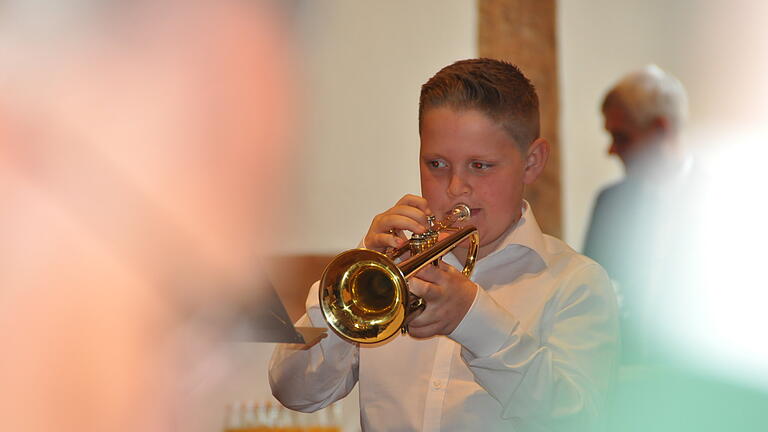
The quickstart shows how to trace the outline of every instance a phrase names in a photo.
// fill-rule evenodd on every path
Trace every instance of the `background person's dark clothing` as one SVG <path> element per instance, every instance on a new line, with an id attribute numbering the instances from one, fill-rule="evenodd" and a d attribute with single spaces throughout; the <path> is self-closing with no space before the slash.
<path id="1" fill-rule="evenodd" d="M 684 285 L 695 284 L 699 269 L 695 267 L 697 251 L 703 239 L 699 225 L 702 208 L 710 207 L 702 204 L 705 176 L 688 168 L 672 180 L 660 178 L 651 182 L 626 179 L 602 190 L 595 203 L 583 252 L 602 265 L 614 282 L 619 300 L 623 363 L 645 363 L 660 356 L 663 349 L 655 332 L 660 326 L 656 325 L 661 318 L 658 313 L 668 300 Z"/>
<path id="2" fill-rule="evenodd" d="M 657 240 L 658 228 L 657 213 L 659 209 L 657 193 L 637 182 L 622 181 L 606 188 L 601 191 L 595 203 L 583 253 L 603 265 L 616 286 L 620 307 L 622 347 L 622 362 L 636 362 L 646 357 L 646 350 L 641 323 L 642 319 L 645 288 L 651 284 Z"/>

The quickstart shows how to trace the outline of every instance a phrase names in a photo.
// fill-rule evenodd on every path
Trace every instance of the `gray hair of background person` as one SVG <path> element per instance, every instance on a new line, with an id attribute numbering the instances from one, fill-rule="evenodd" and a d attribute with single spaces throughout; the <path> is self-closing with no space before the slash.
<path id="1" fill-rule="evenodd" d="M 603 112 L 611 104 L 618 104 L 625 110 L 636 126 L 643 127 L 651 123 L 655 118 L 662 117 L 667 119 L 671 130 L 679 133 L 688 117 L 688 99 L 685 89 L 678 79 L 655 65 L 651 64 L 626 75 L 608 91 L 604 99 L 602 107 Z"/>

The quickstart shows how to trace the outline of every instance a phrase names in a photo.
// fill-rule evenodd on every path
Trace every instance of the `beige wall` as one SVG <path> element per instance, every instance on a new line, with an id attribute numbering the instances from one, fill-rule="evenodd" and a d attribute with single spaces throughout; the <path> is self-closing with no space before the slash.
<path id="1" fill-rule="evenodd" d="M 297 173 L 298 189 L 294 199 L 294 228 L 277 252 L 296 253 L 334 253 L 356 246 L 366 231 L 373 216 L 389 208 L 405 193 L 419 193 L 417 111 L 420 86 L 440 68 L 458 59 L 476 56 L 476 13 L 474 0 L 438 0 L 418 1 L 398 0 L 394 1 L 300 1 L 300 27 L 305 48 L 303 69 L 306 80 L 306 136 L 302 143 L 303 152 L 294 166 L 285 168 Z"/>

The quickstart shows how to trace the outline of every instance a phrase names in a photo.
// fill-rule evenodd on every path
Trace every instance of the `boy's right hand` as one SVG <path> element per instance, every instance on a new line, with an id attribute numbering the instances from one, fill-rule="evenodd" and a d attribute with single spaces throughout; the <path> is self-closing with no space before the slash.
<path id="1" fill-rule="evenodd" d="M 365 237 L 364 244 L 366 248 L 382 252 L 391 247 L 396 248 L 401 246 L 408 240 L 402 230 L 407 230 L 418 234 L 425 233 L 427 224 L 427 216 L 432 214 L 425 198 L 409 194 L 403 197 L 390 209 L 374 217 L 368 232 Z"/>

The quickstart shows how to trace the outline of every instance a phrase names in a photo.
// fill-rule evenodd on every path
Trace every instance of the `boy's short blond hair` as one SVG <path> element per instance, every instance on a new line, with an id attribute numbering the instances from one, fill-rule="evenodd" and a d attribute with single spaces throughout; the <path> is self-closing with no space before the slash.
<path id="1" fill-rule="evenodd" d="M 516 66 L 500 60 L 481 58 L 458 61 L 440 70 L 422 86 L 419 107 L 419 128 L 420 132 L 425 112 L 432 108 L 447 107 L 458 110 L 473 109 L 478 110 L 500 124 L 515 141 L 521 149 L 525 149 L 540 135 L 539 102 L 534 86 Z"/>

